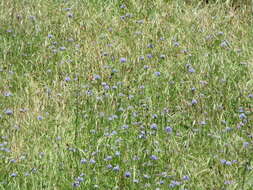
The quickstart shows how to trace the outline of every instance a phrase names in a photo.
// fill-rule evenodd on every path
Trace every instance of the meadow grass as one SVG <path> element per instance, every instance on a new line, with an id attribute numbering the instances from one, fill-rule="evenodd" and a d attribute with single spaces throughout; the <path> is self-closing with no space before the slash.
<path id="1" fill-rule="evenodd" d="M 0 190 L 29 190 L 108 189 L 149 189 L 212 190 L 253 189 L 253 139 L 252 123 L 253 115 L 253 31 L 251 7 L 245 5 L 235 9 L 225 2 L 204 4 L 197 1 L 138 1 L 113 1 L 77 0 L 73 1 L 61 0 L 1 0 L 0 5 Z"/>

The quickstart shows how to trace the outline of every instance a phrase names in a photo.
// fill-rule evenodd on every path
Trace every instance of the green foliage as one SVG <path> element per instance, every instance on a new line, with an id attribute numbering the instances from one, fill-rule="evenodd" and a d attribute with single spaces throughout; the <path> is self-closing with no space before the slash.
<path id="1" fill-rule="evenodd" d="M 122 1 L 110 0 L 103 1 L 81 0 L 72 1 L 60 0 L 33 0 L 17 1 L 1 0 L 0 5 L 0 173 L 0 189 L 8 190 L 51 189 L 159 189 L 252 189 L 252 157 L 253 83 L 252 76 L 253 72 L 252 17 L 245 5 L 235 10 L 233 6 L 240 1 L 210 1 L 206 4 L 200 1 L 170 0 L 143 1 L 139 0 Z"/>

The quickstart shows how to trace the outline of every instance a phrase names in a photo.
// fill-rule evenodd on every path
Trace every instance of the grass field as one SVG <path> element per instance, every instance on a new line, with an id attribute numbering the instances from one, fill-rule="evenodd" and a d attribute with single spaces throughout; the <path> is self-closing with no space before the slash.
<path id="1" fill-rule="evenodd" d="M 0 4 L 0 190 L 61 190 L 80 189 L 161 190 L 165 189 L 188 190 L 253 190 L 253 27 L 251 6 L 242 5 L 234 9 L 228 1 L 204 4 L 199 1 L 167 0 L 135 0 L 123 1 L 109 0 L 105 1 L 87 0 L 1 0 Z"/>

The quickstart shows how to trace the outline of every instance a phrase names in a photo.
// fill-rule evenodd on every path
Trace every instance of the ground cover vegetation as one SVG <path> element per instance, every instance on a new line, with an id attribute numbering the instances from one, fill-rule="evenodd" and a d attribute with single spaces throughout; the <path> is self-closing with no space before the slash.
<path id="1" fill-rule="evenodd" d="M 0 190 L 27 190 L 44 189 L 48 190 L 89 189 L 144 189 L 161 190 L 165 189 L 192 190 L 212 190 L 253 189 L 253 140 L 252 122 L 253 118 L 253 37 L 252 12 L 250 3 L 239 3 L 243 1 L 199 1 L 167 0 L 147 1 L 135 0 L 123 1 L 109 0 L 105 1 L 85 0 L 1 0 L 0 5 Z"/>

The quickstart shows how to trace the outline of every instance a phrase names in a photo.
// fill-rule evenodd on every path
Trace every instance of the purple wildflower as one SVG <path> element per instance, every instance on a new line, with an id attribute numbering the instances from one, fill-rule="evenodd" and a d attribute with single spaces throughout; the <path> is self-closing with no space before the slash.
<path id="1" fill-rule="evenodd" d="M 68 82 L 72 79 L 70 77 L 66 77 L 65 80 L 67 82 Z"/>
<path id="2" fill-rule="evenodd" d="M 15 173 L 10 174 L 10 177 L 17 177 L 18 174 L 14 172 Z"/>
<path id="3" fill-rule="evenodd" d="M 115 168 L 114 166 L 112 170 L 118 172 L 120 169 L 119 165 L 116 165 Z"/>
<path id="4" fill-rule="evenodd" d="M 120 156 L 121 153 L 118 151 L 116 151 L 115 154 L 116 156 Z"/>
<path id="5" fill-rule="evenodd" d="M 9 97 L 14 95 L 10 92 L 5 92 L 4 95 L 5 97 Z"/>
<path id="6" fill-rule="evenodd" d="M 174 47 L 178 47 L 180 45 L 179 42 L 175 42 L 173 43 Z"/>
<path id="7" fill-rule="evenodd" d="M 183 176 L 183 180 L 187 181 L 190 180 L 190 177 L 186 175 L 187 176 Z"/>
<path id="8" fill-rule="evenodd" d="M 158 157 L 154 155 L 152 155 L 149 157 L 153 160 L 158 160 Z"/>
<path id="9" fill-rule="evenodd" d="M 37 118 L 40 122 L 43 118 L 40 114 Z"/>
<path id="10" fill-rule="evenodd" d="M 161 74 L 161 73 L 157 71 L 158 72 L 153 73 L 157 76 L 160 76 Z"/>
<path id="11" fill-rule="evenodd" d="M 129 178 L 130 176 L 131 178 L 131 174 L 128 170 L 126 173 L 125 171 L 125 177 Z"/>
<path id="12" fill-rule="evenodd" d="M 232 163 L 231 161 L 226 161 L 226 163 L 225 164 L 229 166 L 233 164 Z"/>
<path id="13" fill-rule="evenodd" d="M 246 119 L 248 117 L 243 113 L 242 112 L 239 116 L 240 119 Z"/>
<path id="14" fill-rule="evenodd" d="M 193 87 L 191 89 L 192 92 L 196 91 L 196 89 L 197 88 Z"/>
<path id="15" fill-rule="evenodd" d="M 144 65 L 144 69 L 148 69 L 150 67 L 148 65 Z"/>
<path id="16" fill-rule="evenodd" d="M 136 22 L 136 23 L 141 24 L 145 23 L 144 22 L 144 20 L 139 20 L 137 21 Z"/>
<path id="17" fill-rule="evenodd" d="M 76 181 L 73 183 L 72 182 L 72 186 L 76 188 L 79 187 L 80 187 L 80 182 Z"/>
<path id="18" fill-rule="evenodd" d="M 73 9 L 71 8 L 64 8 L 65 11 L 69 11 Z"/>
<path id="19" fill-rule="evenodd" d="M 63 46 L 59 48 L 61 52 L 62 51 L 65 51 L 66 49 L 67 48 Z"/>
<path id="20" fill-rule="evenodd" d="M 145 59 L 144 56 L 140 56 L 139 59 L 139 60 L 143 61 Z"/>
<path id="21" fill-rule="evenodd" d="M 147 56 L 149 59 L 153 57 L 152 54 L 147 54 Z"/>
<path id="22" fill-rule="evenodd" d="M 128 60 L 125 58 L 120 58 L 120 62 L 123 63 L 124 63 Z"/>
<path id="23" fill-rule="evenodd" d="M 93 76 L 93 79 L 96 80 L 100 80 L 101 78 L 101 76 L 96 74 L 96 75 Z"/>
<path id="24" fill-rule="evenodd" d="M 107 161 L 112 160 L 112 156 L 108 156 L 103 160 Z"/>
<path id="25" fill-rule="evenodd" d="M 110 164 L 108 164 L 107 167 L 108 169 L 112 169 L 114 167 Z"/>
<path id="26" fill-rule="evenodd" d="M 11 109 L 7 109 L 3 112 L 7 115 L 13 115 L 13 111 Z"/>
<path id="27" fill-rule="evenodd" d="M 187 70 L 191 73 L 195 73 L 195 69 L 191 67 Z"/>
<path id="28" fill-rule="evenodd" d="M 246 148 L 249 146 L 249 142 L 243 142 L 243 147 Z"/>
<path id="29" fill-rule="evenodd" d="M 175 187 L 181 185 L 181 182 L 175 181 L 174 180 L 172 181 L 171 182 L 169 186 L 171 187 Z"/>
<path id="30" fill-rule="evenodd" d="M 123 3 L 120 7 L 121 9 L 125 9 L 126 7 L 125 3 L 124 5 Z"/>
<path id="31" fill-rule="evenodd" d="M 151 124 L 150 128 L 153 130 L 157 130 L 158 129 L 157 124 L 153 123 L 154 124 Z"/>
<path id="32" fill-rule="evenodd" d="M 197 104 L 197 100 L 195 99 L 194 98 L 191 102 L 192 105 L 196 105 Z"/>
<path id="33" fill-rule="evenodd" d="M 219 45 L 223 48 L 230 46 L 229 45 L 228 41 L 224 41 Z"/>
<path id="34" fill-rule="evenodd" d="M 84 181 L 84 178 L 79 176 L 79 178 L 78 176 L 75 180 L 79 182 L 79 183 Z"/>
<path id="35" fill-rule="evenodd" d="M 120 19 L 123 20 L 126 18 L 123 14 L 121 17 L 120 15 Z"/>
<path id="36" fill-rule="evenodd" d="M 81 159 L 80 163 L 83 164 L 87 163 L 87 161 L 84 157 L 83 159 Z"/>
<path id="37" fill-rule="evenodd" d="M 165 129 L 166 132 L 168 133 L 172 133 L 173 129 L 169 126 L 168 125 Z"/>
<path id="38" fill-rule="evenodd" d="M 154 48 L 154 45 L 152 44 L 148 44 L 148 46 L 146 47 L 150 48 Z"/>

